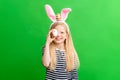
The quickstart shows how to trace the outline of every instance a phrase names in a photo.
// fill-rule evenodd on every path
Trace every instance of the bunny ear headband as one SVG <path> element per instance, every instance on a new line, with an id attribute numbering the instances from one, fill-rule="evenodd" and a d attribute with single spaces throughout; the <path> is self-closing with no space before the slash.
<path id="1" fill-rule="evenodd" d="M 51 24 L 53 24 L 58 21 L 65 23 L 67 26 L 68 29 L 68 26 L 65 21 L 67 19 L 68 15 L 71 10 L 70 8 L 64 8 L 61 10 L 61 14 L 57 15 L 56 16 L 51 6 L 47 4 L 45 6 L 46 12 L 48 16 L 53 23 Z M 60 18 L 60 20 L 57 19 Z"/>

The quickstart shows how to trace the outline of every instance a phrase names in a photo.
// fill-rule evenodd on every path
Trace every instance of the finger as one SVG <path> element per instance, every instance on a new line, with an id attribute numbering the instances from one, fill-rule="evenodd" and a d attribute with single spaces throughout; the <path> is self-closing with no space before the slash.
<path id="1" fill-rule="evenodd" d="M 49 34 L 52 33 L 53 29 L 49 31 Z"/>
<path id="2" fill-rule="evenodd" d="M 52 31 L 50 30 L 48 33 L 47 37 L 50 37 L 50 35 Z"/>
<path id="3" fill-rule="evenodd" d="M 48 34 L 50 37 L 51 38 L 55 37 L 53 35 L 53 31 L 55 29 L 53 29 L 51 30 L 50 30 Z"/>
<path id="4" fill-rule="evenodd" d="M 52 39 L 53 41 L 55 38 L 55 36 L 53 36 Z"/>

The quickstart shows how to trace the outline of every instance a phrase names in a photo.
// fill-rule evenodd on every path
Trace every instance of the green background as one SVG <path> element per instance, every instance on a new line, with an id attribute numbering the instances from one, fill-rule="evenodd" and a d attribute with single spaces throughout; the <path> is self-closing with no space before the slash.
<path id="1" fill-rule="evenodd" d="M 52 23 L 48 17 L 47 16 L 44 7 L 45 4 L 50 4 L 53 8 L 55 10 L 55 14 L 60 12 L 62 8 L 68 7 L 72 8 L 72 12 L 70 13 L 68 18 L 66 21 L 69 25 L 71 30 L 72 36 L 76 50 L 77 50 L 81 62 L 81 66 L 78 71 L 79 75 L 79 80 L 120 80 L 120 0 L 0 0 L 0 55 L 0 80 L 44 80 L 45 76 L 45 69 L 42 65 L 41 60 L 42 56 L 41 49 L 44 44 L 45 44 L 46 36 L 48 32 L 49 26 Z"/>

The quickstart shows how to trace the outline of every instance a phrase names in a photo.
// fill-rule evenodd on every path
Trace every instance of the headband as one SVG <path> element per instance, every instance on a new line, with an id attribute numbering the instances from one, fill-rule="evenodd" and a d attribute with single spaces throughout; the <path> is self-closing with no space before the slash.
<path id="1" fill-rule="evenodd" d="M 67 19 L 68 15 L 71 10 L 71 8 L 64 8 L 62 9 L 60 14 L 56 15 L 55 15 L 54 11 L 50 5 L 46 4 L 45 7 L 47 15 L 49 18 L 53 23 L 51 25 L 55 23 L 56 22 L 63 22 L 67 27 L 69 31 L 68 24 L 64 21 Z M 50 27 L 51 27 L 51 26 L 50 25 Z"/>

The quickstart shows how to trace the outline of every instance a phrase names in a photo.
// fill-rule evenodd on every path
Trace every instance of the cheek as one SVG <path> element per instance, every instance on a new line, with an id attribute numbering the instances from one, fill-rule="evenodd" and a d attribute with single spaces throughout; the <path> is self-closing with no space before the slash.
<path id="1" fill-rule="evenodd" d="M 66 35 L 64 35 L 65 40 L 66 39 Z"/>

